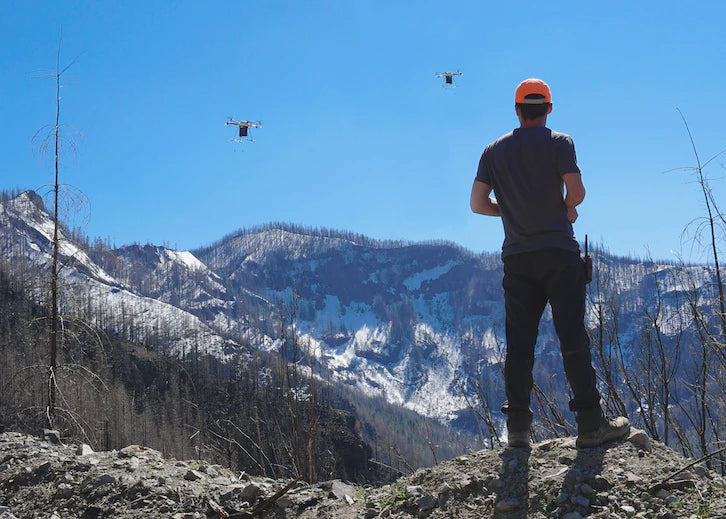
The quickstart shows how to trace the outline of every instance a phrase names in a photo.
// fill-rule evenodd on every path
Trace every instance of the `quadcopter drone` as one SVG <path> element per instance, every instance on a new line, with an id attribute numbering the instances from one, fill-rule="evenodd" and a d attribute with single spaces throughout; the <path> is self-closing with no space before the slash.
<path id="1" fill-rule="evenodd" d="M 248 136 L 248 132 L 249 128 L 258 128 L 262 126 L 262 121 L 255 122 L 247 121 L 248 120 L 240 121 L 236 121 L 230 116 L 230 120 L 225 123 L 225 125 L 236 125 L 239 129 L 239 134 L 238 138 L 232 139 L 233 142 L 243 142 L 244 139 L 251 142 L 255 142 L 252 138 Z"/>
<path id="2" fill-rule="evenodd" d="M 453 72 L 449 72 L 437 73 L 435 77 L 444 77 L 445 81 L 442 87 L 456 88 L 456 86 L 453 82 L 454 76 L 458 76 L 463 75 L 458 69 Z"/>

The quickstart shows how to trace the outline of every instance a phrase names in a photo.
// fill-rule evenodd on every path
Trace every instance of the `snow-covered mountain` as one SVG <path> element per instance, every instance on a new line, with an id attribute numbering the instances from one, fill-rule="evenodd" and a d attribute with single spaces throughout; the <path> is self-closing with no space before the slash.
<path id="1" fill-rule="evenodd" d="M 281 319 L 294 319 L 299 348 L 317 358 L 335 380 L 432 417 L 453 418 L 468 407 L 466 398 L 472 396 L 483 374 L 498 372 L 504 326 L 499 253 L 476 254 L 451 243 L 416 243 L 380 242 L 348 233 L 280 225 L 271 225 L 234 233 L 205 248 L 181 252 L 153 245 L 133 245 L 111 250 L 74 243 L 65 232 L 61 245 L 64 313 L 85 317 L 138 341 L 148 341 L 177 353 L 194 347 L 225 358 L 241 348 L 279 349 Z M 591 285 L 592 305 L 587 321 L 594 329 L 601 307 L 617 308 L 622 341 L 637 340 L 640 309 L 658 297 L 662 300 L 660 320 L 656 323 L 666 335 L 679 332 L 678 312 L 688 303 L 683 295 L 710 283 L 712 271 L 704 266 L 685 267 L 628 260 L 597 254 L 598 282 Z M 25 269 L 48 270 L 53 223 L 37 194 L 27 192 L 0 204 L 0 250 L 16 265 L 23 263 Z M 541 329 L 538 363 L 543 370 L 562 370 L 550 314 L 546 312 Z M 34 287 L 39 300 L 46 294 L 42 284 Z"/>
<path id="2" fill-rule="evenodd" d="M 222 355 L 231 345 L 202 319 L 178 305 L 174 305 L 163 298 L 157 298 L 112 273 L 93 260 L 82 246 L 69 239 L 67 230 L 59 229 L 59 271 L 61 303 L 61 314 L 88 319 L 106 329 L 125 334 L 129 340 L 161 343 L 169 350 L 182 352 L 193 347 L 200 347 L 211 354 Z M 3 257 L 10 260 L 16 272 L 28 272 L 26 288 L 40 301 L 45 301 L 52 254 L 53 220 L 44 208 L 41 198 L 33 192 L 27 192 L 0 204 L 0 245 Z M 187 257 L 181 253 L 175 253 L 182 259 L 173 261 L 183 265 Z M 116 255 L 121 265 L 124 255 L 120 253 Z"/>
<path id="3" fill-rule="evenodd" d="M 384 394 L 388 400 L 428 415 L 447 416 L 464 407 L 465 403 L 456 389 L 458 371 L 462 366 L 462 335 L 473 336 L 472 330 L 485 331 L 501 321 L 500 265 L 497 254 L 477 255 L 451 244 L 420 244 L 380 243 L 341 233 L 308 232 L 288 226 L 283 228 L 273 227 L 234 234 L 207 248 L 194 252 L 199 259 L 228 282 L 230 292 L 236 299 L 251 292 L 268 301 L 297 297 L 297 330 L 340 380 L 370 394 Z"/>

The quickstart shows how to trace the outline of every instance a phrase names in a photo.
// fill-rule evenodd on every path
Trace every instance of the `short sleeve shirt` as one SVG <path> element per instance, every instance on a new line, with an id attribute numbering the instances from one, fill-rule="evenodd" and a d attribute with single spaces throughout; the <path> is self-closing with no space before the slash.
<path id="1" fill-rule="evenodd" d="M 498 139 L 485 148 L 479 163 L 476 179 L 489 185 L 493 188 L 502 216 L 505 235 L 502 251 L 502 256 L 551 248 L 558 248 L 579 251 L 579 246 L 575 238 L 564 201 L 563 175 L 569 173 L 581 173 L 576 158 L 574 144 L 570 136 L 545 127 L 517 128 Z"/>

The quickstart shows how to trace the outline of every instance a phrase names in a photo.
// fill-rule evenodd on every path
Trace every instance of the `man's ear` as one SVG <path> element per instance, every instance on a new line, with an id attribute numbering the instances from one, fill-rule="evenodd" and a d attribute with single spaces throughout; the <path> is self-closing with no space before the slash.
<path id="1" fill-rule="evenodd" d="M 552 103 L 550 103 L 548 108 L 548 112 L 547 112 L 549 115 L 552 111 L 553 106 Z"/>

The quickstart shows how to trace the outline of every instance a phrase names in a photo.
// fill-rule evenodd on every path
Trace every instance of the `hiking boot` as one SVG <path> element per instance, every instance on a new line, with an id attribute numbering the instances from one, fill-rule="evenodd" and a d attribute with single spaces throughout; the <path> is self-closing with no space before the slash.
<path id="1" fill-rule="evenodd" d="M 508 433 L 508 439 L 507 446 L 511 448 L 530 448 L 530 438 L 529 431 L 514 431 Z"/>
<path id="2" fill-rule="evenodd" d="M 599 446 L 610 441 L 621 439 L 630 433 L 630 425 L 629 420 L 625 417 L 620 416 L 609 420 L 604 418 L 598 428 L 590 431 L 579 433 L 576 442 L 577 448 L 590 448 Z"/>

